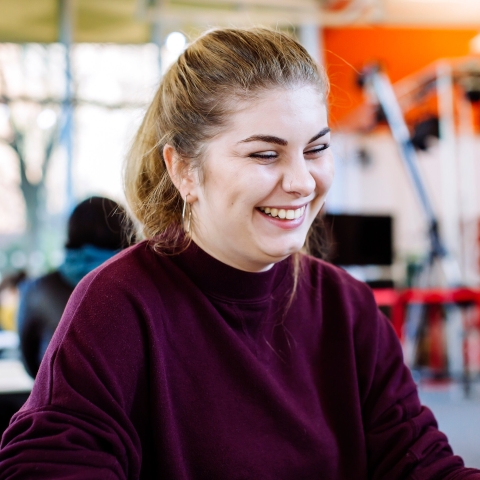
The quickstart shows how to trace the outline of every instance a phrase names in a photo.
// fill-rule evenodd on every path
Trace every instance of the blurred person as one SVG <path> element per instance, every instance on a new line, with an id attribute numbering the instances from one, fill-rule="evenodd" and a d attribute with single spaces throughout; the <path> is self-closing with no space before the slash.
<path id="1" fill-rule="evenodd" d="M 103 197 L 94 196 L 86 199 L 77 205 L 69 218 L 64 262 L 56 270 L 34 280 L 27 281 L 22 285 L 18 316 L 18 328 L 22 358 L 27 372 L 35 378 L 46 349 L 60 320 L 70 296 L 78 282 L 88 273 L 103 263 L 129 244 L 129 231 L 132 227 L 127 218 L 125 210 L 113 200 Z"/>
<path id="2" fill-rule="evenodd" d="M 146 240 L 118 254 L 79 282 L 49 346 L 30 397 L 3 436 L 0 454 L 0 479 L 46 478 L 93 479 L 245 480 L 480 479 L 480 472 L 465 468 L 461 459 L 454 454 L 429 409 L 421 406 L 413 379 L 403 362 L 401 346 L 388 320 L 380 313 L 368 287 L 332 265 L 303 253 L 310 227 L 321 210 L 334 175 L 326 106 L 328 84 L 325 75 L 300 44 L 281 32 L 256 28 L 210 30 L 190 45 L 166 73 L 142 123 L 127 162 L 125 182 L 130 209 L 142 224 Z"/>

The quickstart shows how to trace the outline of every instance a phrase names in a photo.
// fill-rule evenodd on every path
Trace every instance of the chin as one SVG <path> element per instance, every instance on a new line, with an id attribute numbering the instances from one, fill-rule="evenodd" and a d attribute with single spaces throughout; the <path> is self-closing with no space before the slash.
<path id="1" fill-rule="evenodd" d="M 275 259 L 275 261 L 280 261 L 291 255 L 296 253 L 300 251 L 303 247 L 303 243 L 293 244 L 287 245 L 274 249 L 264 249 L 265 253 L 270 257 Z"/>

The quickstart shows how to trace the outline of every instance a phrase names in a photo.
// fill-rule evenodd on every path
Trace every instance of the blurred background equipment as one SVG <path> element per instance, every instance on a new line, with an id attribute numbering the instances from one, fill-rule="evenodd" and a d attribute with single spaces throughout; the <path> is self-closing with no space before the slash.
<path id="1" fill-rule="evenodd" d="M 378 65 L 368 65 L 361 74 L 360 85 L 369 91 L 369 96 L 374 96 L 384 114 L 391 131 L 400 151 L 402 160 L 411 181 L 413 189 L 419 200 L 421 207 L 426 218 L 430 244 L 429 250 L 426 256 L 423 268 L 427 272 L 421 271 L 420 276 L 426 274 L 423 287 L 439 285 L 443 283 L 452 286 L 459 286 L 462 282 L 460 269 L 456 258 L 450 255 L 444 244 L 439 231 L 438 220 L 418 167 L 418 162 L 414 144 L 388 76 L 382 71 Z M 441 279 L 432 277 L 436 261 L 438 262 L 444 277 Z"/>
<path id="2" fill-rule="evenodd" d="M 328 260 L 337 265 L 344 266 L 357 266 L 376 265 L 389 266 L 393 264 L 394 257 L 393 252 L 393 220 L 391 216 L 383 215 L 326 214 L 324 218 L 326 234 L 330 245 Z"/>

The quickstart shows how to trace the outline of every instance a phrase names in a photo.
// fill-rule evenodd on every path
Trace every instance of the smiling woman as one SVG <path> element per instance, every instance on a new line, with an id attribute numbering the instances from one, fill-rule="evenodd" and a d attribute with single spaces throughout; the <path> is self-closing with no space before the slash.
<path id="1" fill-rule="evenodd" d="M 415 384 L 403 362 L 401 347 L 387 319 L 378 311 L 369 288 L 335 267 L 301 252 L 312 224 L 321 209 L 334 176 L 326 109 L 327 80 L 300 44 L 280 32 L 258 29 L 222 29 L 210 31 L 188 46 L 163 79 L 134 142 L 126 166 L 126 191 L 130 207 L 142 226 L 146 240 L 116 256 L 84 278 L 75 290 L 38 373 L 32 394 L 3 436 L 0 454 L 0 479 L 49 478 L 92 479 L 246 480 L 350 479 L 480 479 L 480 472 L 467 468 L 453 453 L 430 411 L 420 405 Z"/>

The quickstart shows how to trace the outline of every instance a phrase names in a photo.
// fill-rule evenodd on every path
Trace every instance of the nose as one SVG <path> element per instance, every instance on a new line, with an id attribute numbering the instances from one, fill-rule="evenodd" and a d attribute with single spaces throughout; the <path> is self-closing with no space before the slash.
<path id="1" fill-rule="evenodd" d="M 308 160 L 304 159 L 303 154 L 297 158 L 287 160 L 282 181 L 282 187 L 285 192 L 295 194 L 300 197 L 308 196 L 315 190 L 316 186 L 315 180 L 308 168 Z"/>

